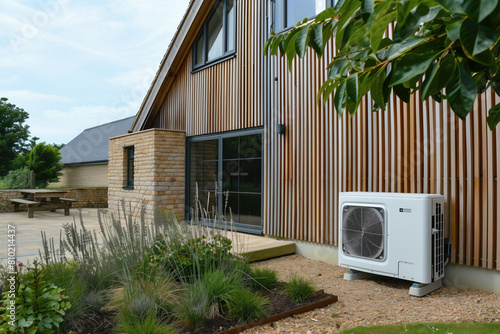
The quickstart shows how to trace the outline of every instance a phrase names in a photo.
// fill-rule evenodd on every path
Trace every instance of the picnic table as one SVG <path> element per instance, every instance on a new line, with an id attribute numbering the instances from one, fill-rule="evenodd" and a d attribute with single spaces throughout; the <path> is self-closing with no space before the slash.
<path id="1" fill-rule="evenodd" d="M 34 211 L 50 211 L 55 212 L 56 209 L 64 209 L 64 215 L 68 216 L 72 203 L 77 201 L 74 199 L 66 198 L 62 197 L 69 191 L 62 190 L 40 189 L 30 189 L 21 191 L 23 198 L 9 199 L 14 205 L 14 212 L 19 211 L 19 206 L 22 204 L 27 206 L 28 210 L 28 218 L 34 218 Z"/>

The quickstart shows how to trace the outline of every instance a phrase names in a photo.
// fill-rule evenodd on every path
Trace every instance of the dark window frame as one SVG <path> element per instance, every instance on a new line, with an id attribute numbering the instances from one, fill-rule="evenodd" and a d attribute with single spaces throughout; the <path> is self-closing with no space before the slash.
<path id="1" fill-rule="evenodd" d="M 234 5 L 234 26 L 233 49 L 228 50 L 228 37 L 227 8 L 228 0 L 217 0 L 214 4 L 208 16 L 204 22 L 199 32 L 194 41 L 192 49 L 192 73 L 194 73 L 229 59 L 235 57 L 237 46 L 237 0 L 234 0 L 233 7 Z M 215 14 L 217 8 L 222 1 L 223 5 L 223 21 L 222 25 L 223 43 L 223 54 L 220 56 L 210 60 L 208 60 L 208 51 L 207 47 L 208 41 L 208 24 Z M 202 63 L 196 63 L 198 52 L 202 52 Z M 201 37 L 203 39 L 202 50 L 198 50 L 198 42 Z"/>
<path id="2" fill-rule="evenodd" d="M 288 0 L 282 0 L 282 8 L 277 8 L 280 7 L 276 4 L 276 0 L 272 0 L 272 5 L 273 15 L 272 19 L 273 21 L 272 26 L 272 30 L 278 33 L 286 32 L 292 28 L 297 22 L 287 22 L 288 18 L 287 15 L 287 10 Z M 327 0 L 325 9 L 330 7 L 334 7 L 338 0 Z M 281 15 L 281 22 L 283 23 L 283 27 L 275 27 L 276 19 L 276 15 Z M 317 16 L 315 14 L 307 18 L 310 20 Z"/>
<path id="3" fill-rule="evenodd" d="M 215 139 L 219 140 L 218 156 L 217 160 L 218 164 L 218 170 L 222 170 L 224 160 L 222 156 L 223 152 L 223 138 L 240 137 L 249 135 L 260 134 L 262 139 L 261 148 L 261 156 L 258 158 L 261 159 L 261 172 L 262 170 L 261 181 L 261 225 L 259 226 L 243 224 L 236 222 L 234 224 L 237 231 L 259 235 L 263 233 L 264 211 L 264 157 L 264 127 L 255 127 L 252 128 L 230 131 L 212 134 L 208 134 L 189 137 L 186 137 L 186 145 L 185 186 L 185 217 L 189 220 L 191 219 L 190 204 L 190 194 L 191 186 L 190 181 L 191 159 L 191 143 L 198 142 L 202 142 Z M 225 223 L 217 221 L 214 226 L 221 228 L 225 228 Z M 218 201 L 219 206 L 222 206 L 222 201 Z M 213 220 L 206 224 L 213 224 Z M 218 182 L 220 182 L 220 174 L 218 177 Z M 222 207 L 217 210 L 221 211 Z M 246 159 L 242 160 L 249 160 L 252 158 Z"/>
<path id="4" fill-rule="evenodd" d="M 135 169 L 135 146 L 126 146 L 125 148 L 124 146 L 125 154 L 125 162 L 126 166 L 125 181 L 125 186 L 122 187 L 125 189 L 134 189 L 134 185 L 135 177 L 134 179 Z"/>

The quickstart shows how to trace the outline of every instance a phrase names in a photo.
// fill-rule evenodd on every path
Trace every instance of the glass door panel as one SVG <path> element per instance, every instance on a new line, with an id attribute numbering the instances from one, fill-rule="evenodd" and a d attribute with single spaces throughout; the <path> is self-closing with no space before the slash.
<path id="1" fill-rule="evenodd" d="M 195 203 L 194 192 L 198 183 L 199 195 L 199 200 L 204 210 L 208 211 L 211 217 L 225 217 L 226 221 L 232 218 L 236 225 L 237 229 L 260 233 L 262 232 L 262 136 L 260 130 L 253 130 L 251 135 L 238 136 L 226 134 L 218 136 L 213 136 L 208 140 L 199 140 L 188 142 L 190 154 L 189 173 L 189 193 L 187 198 L 192 209 Z"/>

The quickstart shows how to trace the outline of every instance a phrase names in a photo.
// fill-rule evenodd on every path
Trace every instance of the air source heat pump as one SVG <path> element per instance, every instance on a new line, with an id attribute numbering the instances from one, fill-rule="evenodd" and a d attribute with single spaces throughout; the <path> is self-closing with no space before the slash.
<path id="1" fill-rule="evenodd" d="M 398 278 L 415 282 L 410 289 L 410 295 L 422 296 L 442 286 L 441 280 L 444 276 L 444 196 L 431 194 L 374 193 L 370 192 L 342 192 L 339 198 L 339 224 L 340 234 L 339 265 L 351 269 L 350 273 L 343 277 L 348 280 L 362 278 L 368 273 Z"/>

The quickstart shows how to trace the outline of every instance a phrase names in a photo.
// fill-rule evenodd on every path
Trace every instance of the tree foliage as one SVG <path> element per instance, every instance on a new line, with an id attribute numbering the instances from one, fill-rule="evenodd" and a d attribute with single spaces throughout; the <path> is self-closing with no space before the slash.
<path id="1" fill-rule="evenodd" d="M 499 61 L 500 31 L 500 5 L 498 0 L 339 0 L 335 7 L 326 9 L 309 23 L 306 19 L 291 30 L 279 35 L 273 34 L 264 47 L 265 54 L 286 56 L 290 67 L 295 56 L 304 57 L 309 46 L 322 58 L 327 43 L 333 36 L 337 52 L 328 66 L 328 77 L 318 93 L 318 100 L 325 102 L 332 97 L 335 110 L 340 114 L 346 110 L 352 114 L 356 112 L 362 97 L 369 93 L 374 102 L 374 110 L 385 109 L 391 92 L 407 103 L 411 94 L 419 91 L 423 101 L 430 97 L 439 102 L 446 98 L 454 113 L 464 120 L 472 108 L 476 97 L 490 87 L 500 96 L 500 72 Z M 492 130 L 500 121 L 500 105 L 495 105 L 488 112 L 487 123 Z"/>
<path id="2" fill-rule="evenodd" d="M 27 112 L 13 104 L 7 102 L 8 98 L 0 98 L 0 176 L 6 175 L 11 168 L 12 163 L 15 158 L 26 151 L 27 147 L 27 143 L 29 136 L 29 126 L 25 124 L 25 122 L 29 116 Z"/>
<path id="3" fill-rule="evenodd" d="M 34 147 L 28 155 L 27 166 L 35 175 L 35 185 L 41 188 L 45 188 L 49 182 L 57 182 L 60 172 L 64 166 L 60 163 L 61 157 L 59 150 L 50 145 L 45 144 L 45 142 L 43 142 L 34 146 Z"/>

